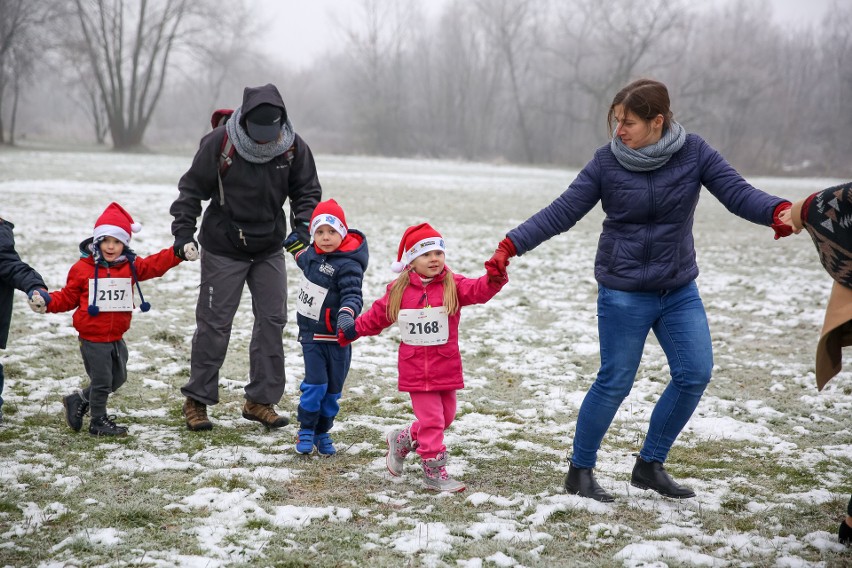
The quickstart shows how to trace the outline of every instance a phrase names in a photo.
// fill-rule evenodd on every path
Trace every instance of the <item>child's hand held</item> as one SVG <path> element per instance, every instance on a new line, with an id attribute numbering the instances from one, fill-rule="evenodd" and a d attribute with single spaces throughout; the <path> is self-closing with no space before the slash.
<path id="1" fill-rule="evenodd" d="M 51 300 L 50 296 L 46 290 L 37 288 L 34 288 L 28 292 L 28 303 L 32 311 L 41 314 L 45 314 L 47 304 L 49 304 Z"/>
<path id="2" fill-rule="evenodd" d="M 508 276 L 505 270 L 501 271 L 498 266 L 496 261 L 492 258 L 485 262 L 485 268 L 490 282 L 499 283 L 503 283 L 508 281 Z"/>
<path id="3" fill-rule="evenodd" d="M 198 245 L 196 241 L 192 240 L 185 243 L 175 243 L 174 248 L 175 255 L 185 261 L 196 261 L 199 257 Z"/>
<path id="4" fill-rule="evenodd" d="M 509 258 L 514 257 L 517 253 L 513 242 L 506 236 L 498 245 L 493 255 L 486 264 L 486 269 L 490 261 L 493 264 L 498 272 L 507 278 L 507 274 L 506 269 L 509 264 Z"/>
<path id="5" fill-rule="evenodd" d="M 307 246 L 306 242 L 298 232 L 294 230 L 287 237 L 282 244 L 283 247 L 286 251 L 295 256 L 300 251 L 306 248 Z"/>
<path id="6" fill-rule="evenodd" d="M 356 339 L 357 335 L 354 318 L 348 310 L 341 310 L 338 314 L 337 322 L 338 330 L 338 337 L 341 333 L 345 339 L 351 342 Z"/>
<path id="7" fill-rule="evenodd" d="M 338 344 L 342 347 L 346 347 L 347 346 L 353 342 L 353 340 L 351 340 L 347 339 L 343 331 L 344 330 L 339 329 L 338 332 L 337 340 Z"/>

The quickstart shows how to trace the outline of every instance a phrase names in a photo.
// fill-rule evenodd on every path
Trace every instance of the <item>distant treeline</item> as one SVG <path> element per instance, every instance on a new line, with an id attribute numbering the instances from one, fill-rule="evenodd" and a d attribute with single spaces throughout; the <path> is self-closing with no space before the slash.
<path id="1" fill-rule="evenodd" d="M 193 146 L 209 126 L 207 121 L 212 108 L 239 105 L 243 86 L 272 82 L 280 86 L 296 129 L 319 152 L 443 158 L 582 166 L 608 137 L 605 114 L 618 88 L 640 76 L 657 78 L 669 86 L 676 121 L 705 138 L 743 172 L 849 177 L 852 167 L 852 4 L 837 2 L 819 25 L 795 27 L 773 24 L 769 2 L 740 0 L 712 7 L 683 0 L 453 0 L 436 20 L 426 18 L 417 0 L 359 0 L 357 16 L 344 18 L 328 33 L 336 39 L 331 50 L 308 66 L 295 70 L 275 61 L 276 46 L 257 45 L 258 30 L 264 25 L 250 2 L 214 0 L 129 2 L 118 19 L 112 3 L 55 0 L 34 5 L 24 0 L 0 0 L 0 34 L 6 33 L 15 6 L 26 6 L 24 13 L 45 12 L 37 22 L 17 23 L 18 57 L 0 50 L 0 142 L 15 142 L 15 136 L 57 141 L 66 138 L 112 144 L 115 148 Z M 297 52 L 282 29 L 280 49 Z M 139 5 L 149 6 L 139 27 Z"/>

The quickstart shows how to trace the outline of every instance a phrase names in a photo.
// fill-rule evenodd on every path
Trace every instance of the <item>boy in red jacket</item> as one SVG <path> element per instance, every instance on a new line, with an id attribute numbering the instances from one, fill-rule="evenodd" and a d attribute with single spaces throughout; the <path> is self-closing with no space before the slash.
<path id="1" fill-rule="evenodd" d="M 51 294 L 46 309 L 50 314 L 75 310 L 72 323 L 79 334 L 81 356 L 91 383 L 88 387 L 63 398 L 66 422 L 75 431 L 80 431 L 84 414 L 91 409 L 89 433 L 96 436 L 125 436 L 128 428 L 114 424 L 114 415 L 107 416 L 107 401 L 109 394 L 114 392 L 126 381 L 128 352 L 123 336 L 129 328 L 134 307 L 133 290 L 134 283 L 140 296 L 140 311 L 147 312 L 151 305 L 144 300 L 139 282 L 161 276 L 181 262 L 171 246 L 145 258 L 138 257 L 129 247 L 132 233 L 142 229 L 120 205 L 112 202 L 96 221 L 93 236 L 80 243 L 81 258 L 70 268 L 65 287 Z"/>

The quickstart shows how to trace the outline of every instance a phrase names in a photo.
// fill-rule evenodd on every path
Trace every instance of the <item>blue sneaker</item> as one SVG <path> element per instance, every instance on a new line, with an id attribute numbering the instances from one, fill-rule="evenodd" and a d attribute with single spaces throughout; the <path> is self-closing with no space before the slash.
<path id="1" fill-rule="evenodd" d="M 313 452 L 315 434 L 313 430 L 304 429 L 300 429 L 297 434 L 298 438 L 295 447 L 295 451 L 300 454 L 307 455 Z"/>
<path id="2" fill-rule="evenodd" d="M 320 455 L 329 456 L 336 454 L 336 449 L 330 436 L 328 433 L 322 433 L 315 436 L 314 442 Z"/>

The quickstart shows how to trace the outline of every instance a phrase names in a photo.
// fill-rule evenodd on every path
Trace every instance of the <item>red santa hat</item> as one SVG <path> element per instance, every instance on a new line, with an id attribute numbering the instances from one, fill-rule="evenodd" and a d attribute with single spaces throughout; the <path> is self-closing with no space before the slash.
<path id="1" fill-rule="evenodd" d="M 328 200 L 318 203 L 312 214 L 310 225 L 310 235 L 312 239 L 314 234 L 319 227 L 323 225 L 329 225 L 341 235 L 341 238 L 345 238 L 348 232 L 348 228 L 343 210 L 333 198 Z"/>
<path id="2" fill-rule="evenodd" d="M 406 229 L 399 244 L 397 261 L 391 265 L 391 270 L 397 273 L 401 273 L 407 265 L 411 263 L 417 257 L 428 252 L 437 250 L 445 251 L 444 239 L 436 230 L 427 223 L 423 223 L 418 225 L 412 226 Z"/>
<path id="3" fill-rule="evenodd" d="M 130 214 L 117 203 L 111 202 L 96 221 L 93 233 L 95 243 L 100 239 L 106 236 L 111 236 L 122 242 L 125 246 L 129 246 L 131 238 L 131 234 L 141 231 L 142 227 L 140 224 L 134 222 Z"/>

